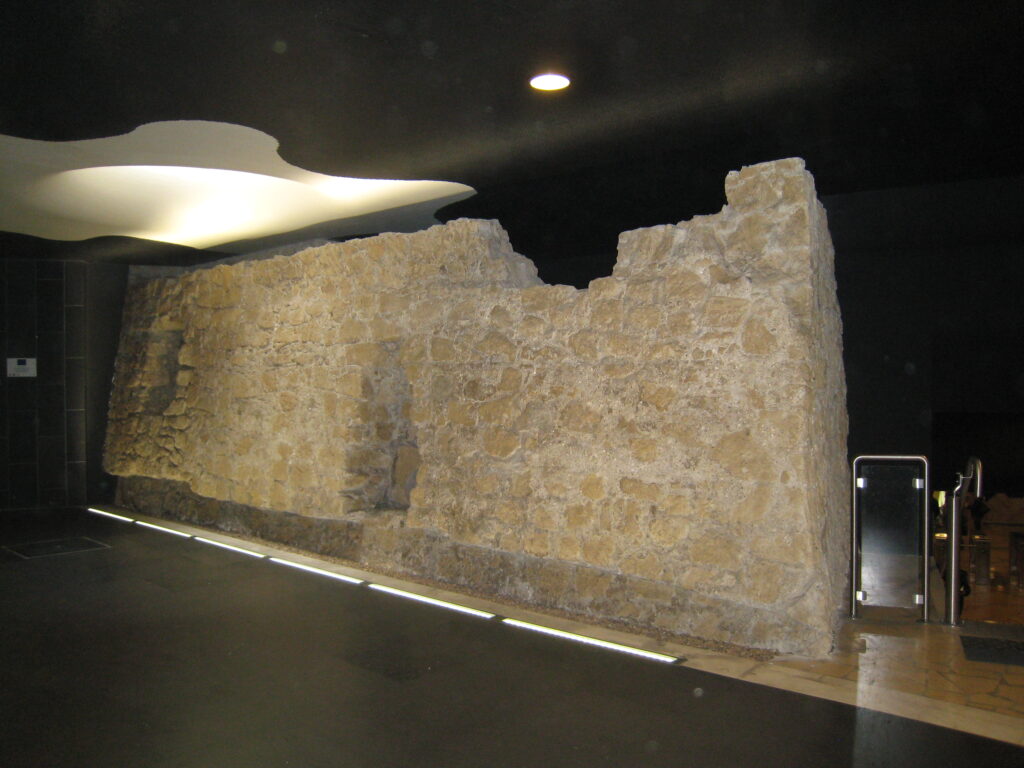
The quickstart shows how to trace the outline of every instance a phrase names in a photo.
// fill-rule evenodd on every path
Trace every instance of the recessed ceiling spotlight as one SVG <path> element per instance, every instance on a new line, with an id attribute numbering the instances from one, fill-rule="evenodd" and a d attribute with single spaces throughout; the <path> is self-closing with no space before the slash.
<path id="1" fill-rule="evenodd" d="M 535 76 L 530 80 L 530 84 L 534 89 L 548 91 L 560 90 L 566 88 L 570 83 L 569 78 L 563 75 L 554 73 L 546 73 Z"/>

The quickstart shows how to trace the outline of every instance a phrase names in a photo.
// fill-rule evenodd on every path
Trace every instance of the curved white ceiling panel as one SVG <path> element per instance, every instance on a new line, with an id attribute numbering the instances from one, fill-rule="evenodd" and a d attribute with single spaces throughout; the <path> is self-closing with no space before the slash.
<path id="1" fill-rule="evenodd" d="M 383 180 L 336 177 L 311 172 L 288 164 L 277 154 L 278 141 L 265 133 L 239 125 L 202 121 L 176 121 L 146 124 L 125 135 L 84 141 L 50 142 L 0 136 L 0 229 L 55 240 L 82 240 L 102 236 L 121 235 L 200 248 L 232 250 L 231 243 L 251 245 L 290 232 L 317 230 L 319 237 L 367 234 L 368 221 L 399 231 L 414 231 L 437 222 L 432 215 L 439 207 L 475 194 L 473 188 L 452 182 Z"/>

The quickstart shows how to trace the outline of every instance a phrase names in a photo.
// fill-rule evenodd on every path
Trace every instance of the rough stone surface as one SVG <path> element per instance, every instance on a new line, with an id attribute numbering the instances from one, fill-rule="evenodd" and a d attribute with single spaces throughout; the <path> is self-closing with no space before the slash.
<path id="1" fill-rule="evenodd" d="M 331 519 L 358 540 L 346 557 L 526 602 L 678 633 L 784 652 L 819 653 L 829 649 L 844 592 L 847 548 L 845 395 L 831 245 L 824 214 L 802 161 L 790 158 L 728 174 L 727 205 L 719 214 L 621 234 L 615 272 L 584 290 L 541 284 L 530 261 L 514 253 L 496 222 L 460 220 L 407 236 L 393 234 L 312 249 L 292 256 L 233 264 L 135 284 L 127 303 L 107 440 L 106 469 L 124 478 L 122 499 L 153 512 L 154 480 L 199 497 L 289 516 Z"/>

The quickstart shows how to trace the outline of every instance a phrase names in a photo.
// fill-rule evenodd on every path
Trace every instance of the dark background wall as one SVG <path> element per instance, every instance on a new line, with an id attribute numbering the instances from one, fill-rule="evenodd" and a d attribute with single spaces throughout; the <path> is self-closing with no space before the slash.
<path id="1" fill-rule="evenodd" d="M 1024 496 L 1024 437 L 1018 428 L 1024 420 L 1024 228 L 1019 211 L 1024 210 L 1024 180 L 1017 178 L 870 192 L 824 198 L 837 255 L 836 273 L 844 326 L 844 349 L 850 418 L 849 456 L 872 453 L 925 454 L 931 459 L 933 487 L 950 489 L 971 454 L 983 459 L 987 495 L 1000 491 Z"/>
<path id="2" fill-rule="evenodd" d="M 0 345 L 4 350 L 4 374 L 0 379 L 0 509 L 72 505 L 107 499 L 113 487 L 100 468 L 107 399 L 123 300 L 126 267 L 49 259 L 7 258 L 0 261 Z M 11 378 L 6 376 L 7 357 L 37 357 L 36 378 Z"/>
<path id="3" fill-rule="evenodd" d="M 85 397 L 87 420 L 86 446 L 87 462 L 86 473 L 88 501 L 92 503 L 112 502 L 116 488 L 114 478 L 102 471 L 102 459 L 107 419 L 107 411 L 120 332 L 123 307 L 129 267 L 121 264 L 91 263 L 88 268 L 86 299 L 87 342 L 86 355 L 86 390 Z"/>

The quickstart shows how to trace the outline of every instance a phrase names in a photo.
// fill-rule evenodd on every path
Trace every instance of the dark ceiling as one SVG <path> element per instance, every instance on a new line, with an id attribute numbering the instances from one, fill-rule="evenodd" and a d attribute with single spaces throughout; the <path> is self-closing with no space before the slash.
<path id="1" fill-rule="evenodd" d="M 480 194 L 441 211 L 440 217 L 473 216 L 501 219 L 517 249 L 553 271 L 613 252 L 616 232 L 676 220 L 721 208 L 724 173 L 746 164 L 795 155 L 805 158 L 822 195 L 1020 175 L 1024 170 L 1020 133 L 1024 88 L 1019 47 L 1023 16 L 1021 2 L 825 2 L 810 0 L 708 1 L 530 0 L 210 0 L 202 4 L 176 0 L 8 0 L 1 12 L 0 133 L 30 139 L 73 140 L 123 134 L 146 122 L 180 119 L 225 121 L 256 128 L 278 138 L 284 160 L 324 174 L 456 181 L 472 185 Z M 111 238 L 84 244 L 30 242 L 35 238 L 8 235 L 3 243 L 42 252 L 81 253 L 90 258 L 145 251 L 193 262 L 188 250 Z M 528 77 L 546 69 L 563 69 L 575 82 L 566 92 L 543 94 L 527 88 Z"/>

